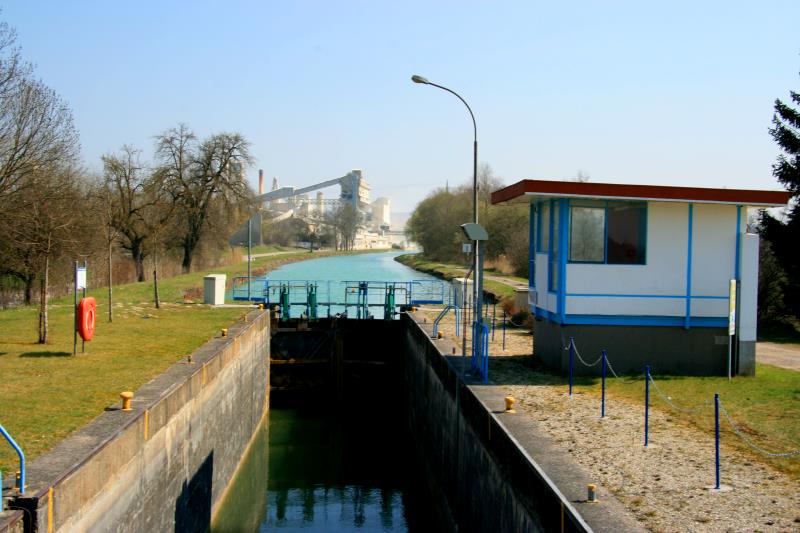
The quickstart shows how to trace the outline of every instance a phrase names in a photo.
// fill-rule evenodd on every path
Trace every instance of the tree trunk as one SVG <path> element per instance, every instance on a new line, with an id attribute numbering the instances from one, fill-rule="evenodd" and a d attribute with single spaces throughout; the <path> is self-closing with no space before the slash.
<path id="1" fill-rule="evenodd" d="M 48 303 L 49 269 L 49 255 L 45 257 L 45 262 L 43 274 L 41 281 L 40 305 L 39 320 L 39 333 L 38 344 L 46 344 L 48 339 Z"/>
<path id="2" fill-rule="evenodd" d="M 34 285 L 35 277 L 33 276 L 27 276 L 24 280 L 25 287 L 24 292 L 24 301 L 25 305 L 31 305 L 32 301 L 33 283 Z"/>
<path id="3" fill-rule="evenodd" d="M 184 253 L 182 263 L 182 269 L 183 273 L 190 273 L 191 271 L 192 255 L 192 251 L 188 245 L 184 245 Z"/>
<path id="4" fill-rule="evenodd" d="M 108 242 L 108 321 L 111 322 L 113 321 L 112 292 L 112 249 L 113 243 L 110 239 Z"/>

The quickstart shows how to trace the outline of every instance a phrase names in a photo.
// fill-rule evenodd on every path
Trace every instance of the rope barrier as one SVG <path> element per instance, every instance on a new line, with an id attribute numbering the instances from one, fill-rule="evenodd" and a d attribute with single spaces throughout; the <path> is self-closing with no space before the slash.
<path id="1" fill-rule="evenodd" d="M 568 349 L 569 351 L 570 345 L 574 348 L 575 353 L 582 364 L 588 367 L 592 367 L 602 361 L 602 355 L 594 362 L 590 364 L 585 361 L 581 356 L 577 347 L 571 338 L 570 344 L 564 345 L 564 340 L 562 334 L 562 346 L 566 352 Z"/>
<path id="2" fill-rule="evenodd" d="M 659 388 L 655 381 L 651 376 L 650 381 L 653 385 L 657 393 L 665 403 L 666 403 L 672 408 L 677 411 L 689 414 L 697 413 L 701 411 L 703 408 L 708 406 L 712 402 L 709 400 L 705 401 L 697 407 L 693 408 L 687 408 L 681 407 L 672 402 L 671 398 L 665 395 Z"/>
<path id="3" fill-rule="evenodd" d="M 771 457 L 792 457 L 800 455 L 800 449 L 791 452 L 779 453 L 772 453 L 767 451 L 754 443 L 738 428 L 720 400 L 720 409 L 724 415 L 734 432 L 748 447 L 764 455 Z"/>

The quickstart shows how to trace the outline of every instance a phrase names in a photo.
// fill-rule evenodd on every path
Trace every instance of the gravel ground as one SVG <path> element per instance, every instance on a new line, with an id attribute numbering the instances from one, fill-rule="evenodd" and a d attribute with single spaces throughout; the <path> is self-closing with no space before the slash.
<path id="1" fill-rule="evenodd" d="M 525 331 L 507 330 L 506 349 L 502 349 L 502 333 L 499 327 L 490 346 L 490 355 L 509 357 L 493 365 L 489 380 L 500 385 L 518 400 L 516 411 L 535 420 L 604 487 L 616 496 L 647 529 L 659 532 L 800 531 L 800 492 L 796 481 L 752 457 L 722 444 L 722 483 L 724 491 L 708 490 L 714 483 L 714 448 L 713 433 L 687 426 L 672 418 L 671 413 L 651 408 L 649 447 L 643 447 L 642 407 L 619 402 L 607 405 L 606 419 L 599 419 L 599 399 L 590 394 L 574 394 L 570 400 L 565 386 L 542 384 L 543 379 L 519 358 L 532 354 L 532 336 Z M 454 322 L 451 314 L 439 327 L 446 337 L 453 338 Z M 429 325 L 436 315 L 436 311 L 422 309 Z M 461 347 L 461 338 L 455 338 L 456 343 Z"/>

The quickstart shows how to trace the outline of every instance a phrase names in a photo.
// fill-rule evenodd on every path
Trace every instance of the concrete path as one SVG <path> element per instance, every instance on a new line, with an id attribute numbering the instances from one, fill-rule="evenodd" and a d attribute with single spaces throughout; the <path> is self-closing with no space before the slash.
<path id="1" fill-rule="evenodd" d="M 800 345 L 796 344 L 781 344 L 769 342 L 758 342 L 756 346 L 756 361 L 762 363 L 769 364 L 796 371 L 800 371 Z"/>

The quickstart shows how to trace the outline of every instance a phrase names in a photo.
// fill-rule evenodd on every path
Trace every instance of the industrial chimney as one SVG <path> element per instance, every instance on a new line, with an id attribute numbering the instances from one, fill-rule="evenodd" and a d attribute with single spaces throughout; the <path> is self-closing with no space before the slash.
<path id="1" fill-rule="evenodd" d="M 264 194 L 264 184 L 263 169 L 259 169 L 259 188 L 258 190 L 260 195 Z"/>

